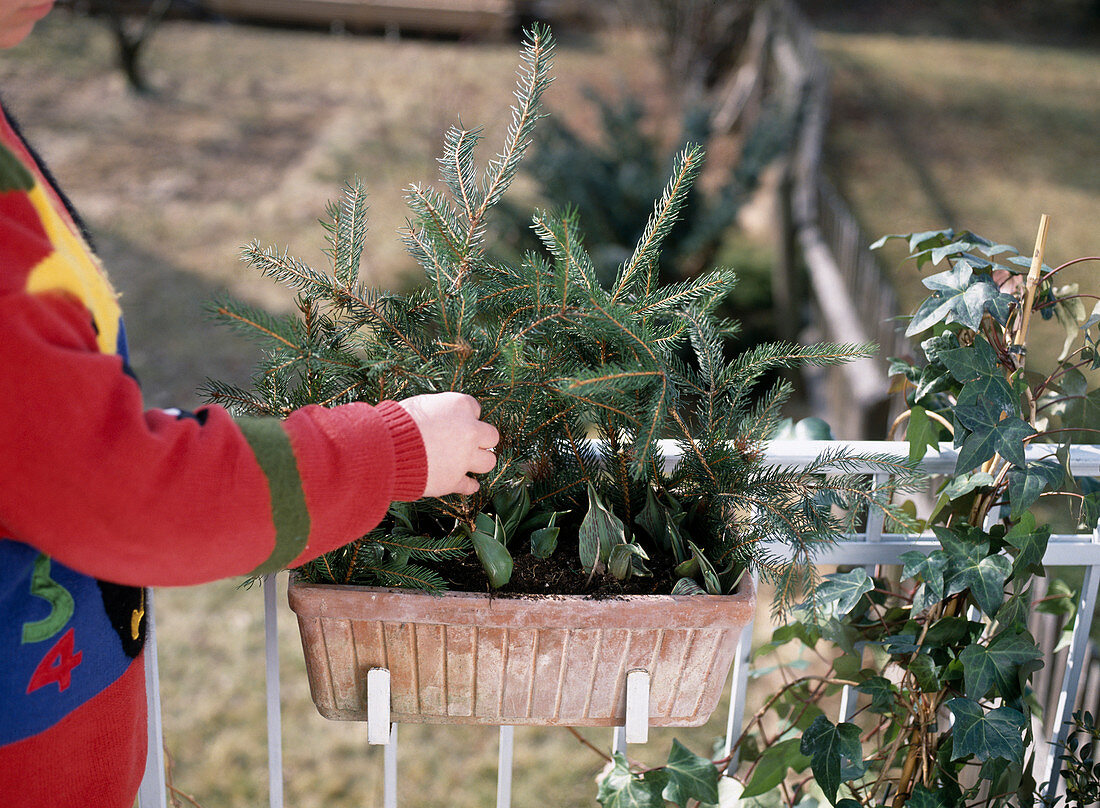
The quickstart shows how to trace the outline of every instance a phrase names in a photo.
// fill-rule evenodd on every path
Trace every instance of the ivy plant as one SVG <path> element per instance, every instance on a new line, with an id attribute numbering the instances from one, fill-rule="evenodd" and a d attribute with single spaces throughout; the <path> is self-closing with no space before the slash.
<path id="1" fill-rule="evenodd" d="M 1032 579 L 1046 574 L 1042 561 L 1054 519 L 1068 520 L 1069 529 L 1091 530 L 1100 514 L 1100 495 L 1090 480 L 1074 480 L 1067 471 L 1068 447 L 1100 439 L 1100 395 L 1087 374 L 1100 368 L 1100 302 L 1100 298 L 1058 280 L 1063 269 L 1098 257 L 1077 259 L 1053 268 L 1016 250 L 966 231 L 942 230 L 884 238 L 904 240 L 918 268 L 942 267 L 923 281 L 929 293 L 907 324 L 916 356 L 890 358 L 894 385 L 907 404 L 895 427 L 904 428 L 912 461 L 946 445 L 958 450 L 954 470 L 934 480 L 931 511 L 916 524 L 936 540 L 930 551 L 904 553 L 901 565 L 872 571 L 859 567 L 828 574 L 754 655 L 759 659 L 782 649 L 787 653 L 775 668 L 760 671 L 783 676 L 783 683 L 750 721 L 734 748 L 743 763 L 734 775 L 723 774 L 730 759 L 711 761 L 706 794 L 696 793 L 692 805 L 728 805 L 743 808 L 953 808 L 983 806 L 1023 808 L 1041 803 L 1034 769 L 1030 676 L 1045 663 L 1027 625 L 1033 609 L 1073 615 L 1072 599 L 1056 581 L 1045 602 L 1032 603 Z M 601 785 L 602 804 L 687 805 L 661 778 L 673 769 L 670 764 L 626 777 L 627 764 L 620 759 Z M 1074 741 L 1061 757 L 1071 794 L 1093 797 L 1095 727 L 1088 716 L 1076 717 L 1084 742 Z M 1061 324 L 1066 339 L 1051 371 L 1039 374 L 1026 362 L 1031 316 Z M 848 715 L 838 715 L 839 697 L 845 687 L 855 706 Z M 727 802 L 711 799 L 718 784 L 724 784 Z M 630 793 L 631 802 L 614 802 L 610 796 Z M 791 645 L 803 649 L 798 659 L 790 660 Z"/>
<path id="2" fill-rule="evenodd" d="M 1054 518 L 1088 530 L 1098 521 L 1098 493 L 1068 474 L 1068 447 L 1100 438 L 1100 412 L 1090 405 L 1100 398 L 1086 374 L 1100 367 L 1098 316 L 1083 301 L 1100 299 L 1059 282 L 1059 273 L 1082 258 L 1052 269 L 1040 260 L 1046 223 L 1034 258 L 966 231 L 943 230 L 885 237 L 874 246 L 902 238 L 918 268 L 941 268 L 922 280 L 929 293 L 907 324 L 915 356 L 890 359 L 896 390 L 905 396 L 906 407 L 895 426 L 903 427 L 913 461 L 946 443 L 958 451 L 954 469 L 939 480 L 930 514 L 921 523 L 937 542 L 932 551 L 904 553 L 900 568 L 842 570 L 829 576 L 796 611 L 797 621 L 779 628 L 758 655 L 796 643 L 829 659 L 826 671 L 790 679 L 754 719 L 744 739 L 746 795 L 762 804 L 794 806 L 811 795 L 839 808 L 953 808 L 957 806 L 1030 806 L 1037 802 L 1028 678 L 1045 663 L 1028 627 L 1034 577 L 1045 575 L 1042 561 Z M 1052 371 L 1039 374 L 1026 358 L 1032 316 L 1061 323 L 1067 339 Z M 857 703 L 850 716 L 837 716 L 836 695 L 847 686 Z"/>

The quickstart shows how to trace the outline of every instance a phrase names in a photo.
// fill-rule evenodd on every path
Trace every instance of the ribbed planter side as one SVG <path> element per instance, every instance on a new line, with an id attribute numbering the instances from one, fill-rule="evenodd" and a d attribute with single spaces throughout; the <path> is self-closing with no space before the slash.
<path id="1" fill-rule="evenodd" d="M 739 593 L 728 596 L 643 596 L 598 600 L 575 596 L 502 598 L 470 593 L 450 593 L 441 597 L 407 590 L 305 584 L 292 580 L 289 592 L 290 606 L 297 613 L 313 700 L 324 717 L 341 720 L 366 720 L 366 678 L 370 668 L 387 668 L 391 675 L 391 719 L 396 722 L 466 723 L 508 725 L 616 726 L 624 722 L 626 675 L 639 668 L 650 672 L 650 723 L 654 726 L 695 726 L 706 722 L 720 699 L 741 630 L 752 619 L 756 594 L 747 575 Z"/>

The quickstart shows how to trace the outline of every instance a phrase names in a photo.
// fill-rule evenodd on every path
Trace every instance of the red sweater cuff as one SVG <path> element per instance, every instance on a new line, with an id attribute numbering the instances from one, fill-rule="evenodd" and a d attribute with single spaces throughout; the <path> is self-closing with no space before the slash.
<path id="1" fill-rule="evenodd" d="M 393 501 L 419 499 L 427 484 L 427 455 L 417 424 L 398 403 L 386 401 L 375 407 L 362 403 L 353 403 L 330 409 L 312 406 L 295 411 L 284 423 L 296 458 L 311 524 L 309 540 L 305 549 L 290 566 L 294 566 L 362 536 L 378 524 Z"/>
<path id="2" fill-rule="evenodd" d="M 394 501 L 413 501 L 421 498 L 426 487 L 427 479 L 427 463 L 426 450 L 418 427 L 404 407 L 394 401 L 383 401 L 375 409 L 389 428 L 393 443 L 394 459 L 394 481 L 391 496 Z"/>

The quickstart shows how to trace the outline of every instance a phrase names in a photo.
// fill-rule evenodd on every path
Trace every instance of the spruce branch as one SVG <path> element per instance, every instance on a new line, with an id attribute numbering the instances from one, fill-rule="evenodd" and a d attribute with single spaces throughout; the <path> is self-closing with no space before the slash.
<path id="1" fill-rule="evenodd" d="M 595 300 L 607 297 L 600 284 L 591 258 L 585 250 L 579 234 L 579 226 L 575 210 L 568 209 L 559 216 L 553 216 L 545 212 L 538 212 L 533 219 L 533 230 L 555 259 L 561 280 L 560 284 L 562 307 L 566 307 L 570 299 L 570 278 L 579 281 L 590 299 Z"/>
<path id="2" fill-rule="evenodd" d="M 631 258 L 621 269 L 612 296 L 613 302 L 623 295 L 637 291 L 640 277 L 645 269 L 645 289 L 654 288 L 661 246 L 675 224 L 688 194 L 701 168 L 703 160 L 703 149 L 697 145 L 689 145 L 678 156 L 673 169 L 672 176 L 661 197 L 655 204 L 653 212 Z"/>
<path id="3" fill-rule="evenodd" d="M 358 281 L 363 244 L 367 229 L 367 215 L 366 192 L 360 180 L 356 179 L 344 186 L 344 193 L 340 203 L 330 203 L 327 209 L 328 222 L 322 222 L 328 232 L 327 239 L 329 246 L 326 251 L 332 260 L 334 278 L 345 287 L 353 287 Z"/>
<path id="4" fill-rule="evenodd" d="M 512 116 L 504 148 L 489 164 L 483 201 L 471 219 L 471 232 L 479 226 L 486 211 L 497 203 L 514 178 L 520 162 L 530 143 L 531 136 L 537 120 L 543 116 L 539 113 L 542 95 L 552 80 L 550 73 L 555 44 L 548 27 L 544 25 L 534 25 L 526 34 L 526 40 L 522 54 L 522 64 L 518 71 L 519 85 L 515 93 L 518 103 L 512 107 Z"/>
<path id="5" fill-rule="evenodd" d="M 640 316 L 664 313 L 677 312 L 685 306 L 697 306 L 708 314 L 714 311 L 718 304 L 732 292 L 737 282 L 737 275 L 733 269 L 721 268 L 687 281 L 665 285 L 656 289 L 637 301 L 635 309 Z"/>
<path id="6" fill-rule="evenodd" d="M 466 257 L 468 249 L 464 242 L 463 226 L 457 220 L 458 214 L 448 200 L 435 189 L 414 184 L 408 187 L 405 197 L 411 211 L 416 214 L 416 224 L 409 224 L 405 232 L 407 245 L 413 248 L 412 254 L 425 269 L 436 271 L 447 283 L 439 288 L 448 290 L 456 286 L 459 279 L 450 266 Z M 418 249 L 423 250 L 428 262 L 423 261 Z"/>
<path id="7" fill-rule="evenodd" d="M 442 178 L 448 187 L 453 197 L 461 203 L 461 208 L 469 224 L 473 222 L 482 202 L 481 193 L 478 187 L 474 162 L 474 148 L 480 140 L 480 130 L 466 130 L 456 126 L 449 129 L 445 136 L 444 155 L 439 160 Z"/>

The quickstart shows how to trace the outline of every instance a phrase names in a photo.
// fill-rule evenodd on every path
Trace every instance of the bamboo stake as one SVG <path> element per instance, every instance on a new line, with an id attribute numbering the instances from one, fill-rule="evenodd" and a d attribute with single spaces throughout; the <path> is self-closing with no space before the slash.
<path id="1" fill-rule="evenodd" d="M 1037 234 L 1033 256 L 1026 283 L 1026 296 L 1021 321 L 1012 344 L 1021 347 L 1025 346 L 1029 327 L 1036 289 L 1041 276 L 1041 271 L 1050 218 L 1048 214 L 1042 214 Z M 1018 360 L 1021 367 L 1025 356 L 1021 353 Z"/>

